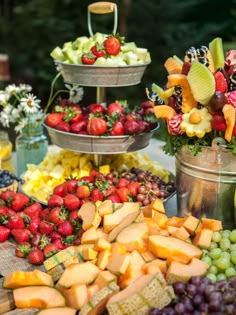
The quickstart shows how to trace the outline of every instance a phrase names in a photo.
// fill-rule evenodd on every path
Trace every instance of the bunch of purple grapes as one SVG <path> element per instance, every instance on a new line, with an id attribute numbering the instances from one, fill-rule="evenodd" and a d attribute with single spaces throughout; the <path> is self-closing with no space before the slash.
<path id="1" fill-rule="evenodd" d="M 219 315 L 236 315 L 236 276 L 229 277 L 227 280 L 220 280 L 214 283 L 208 278 L 196 277 L 191 278 L 188 283 L 176 282 L 173 286 L 175 292 L 176 298 L 173 302 L 161 310 L 154 308 L 150 310 L 149 315 L 202 315 L 202 314 L 206 315 L 210 314 Z"/>

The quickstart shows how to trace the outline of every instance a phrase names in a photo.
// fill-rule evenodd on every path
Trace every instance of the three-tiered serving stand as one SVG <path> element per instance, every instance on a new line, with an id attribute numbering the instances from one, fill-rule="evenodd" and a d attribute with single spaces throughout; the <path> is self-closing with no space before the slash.
<path id="1" fill-rule="evenodd" d="M 146 68 L 148 64 L 135 65 L 129 66 L 111 66 L 81 65 L 69 64 L 57 61 L 56 64 L 59 71 L 61 72 L 64 82 L 68 84 L 92 87 L 96 87 L 96 103 L 104 103 L 105 91 L 105 87 L 118 87 L 131 86 L 139 84 Z M 96 136 L 68 133 L 51 128 L 45 123 L 44 125 L 47 129 L 52 143 L 64 149 L 84 153 L 94 154 L 94 162 L 96 166 L 100 165 L 103 159 L 103 155 L 110 154 L 116 154 L 136 151 L 144 148 L 149 145 L 149 141 L 158 127 L 149 132 L 130 136 L 131 135 L 115 136 Z M 117 5 L 111 2 L 96 2 L 88 6 L 88 29 L 91 37 L 93 34 L 91 23 L 91 13 L 96 14 L 101 14 L 114 13 L 114 22 L 113 33 L 116 33 L 118 20 Z"/>

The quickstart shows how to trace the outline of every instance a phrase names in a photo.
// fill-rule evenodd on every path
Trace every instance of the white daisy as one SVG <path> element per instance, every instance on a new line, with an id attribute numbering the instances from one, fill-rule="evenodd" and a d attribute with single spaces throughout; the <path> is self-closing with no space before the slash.
<path id="1" fill-rule="evenodd" d="M 23 129 L 28 123 L 28 119 L 26 118 L 22 118 L 15 127 L 14 129 L 16 132 L 17 133 L 21 132 Z"/>
<path id="2" fill-rule="evenodd" d="M 9 95 L 15 94 L 20 92 L 20 90 L 18 86 L 15 85 L 17 84 L 11 84 L 7 86 L 5 90 Z"/>
<path id="3" fill-rule="evenodd" d="M 8 101 L 10 97 L 10 95 L 4 91 L 0 91 L 0 106 L 1 104 L 4 108 L 6 106 Z"/>
<path id="4" fill-rule="evenodd" d="M 20 102 L 20 106 L 22 106 L 23 110 L 27 113 L 32 113 L 37 112 L 40 107 L 40 105 L 39 105 L 41 101 L 38 99 L 37 98 L 37 97 L 30 93 L 27 93 L 25 97 L 21 98 Z"/>
<path id="5" fill-rule="evenodd" d="M 19 84 L 20 93 L 21 92 L 31 92 L 32 90 L 32 86 L 31 86 L 28 84 Z"/>
<path id="6" fill-rule="evenodd" d="M 67 84 L 65 85 L 69 90 L 69 101 L 73 103 L 77 103 L 82 100 L 84 94 L 84 90 L 81 86 L 80 88 L 79 85 L 75 85 L 71 86 Z"/>

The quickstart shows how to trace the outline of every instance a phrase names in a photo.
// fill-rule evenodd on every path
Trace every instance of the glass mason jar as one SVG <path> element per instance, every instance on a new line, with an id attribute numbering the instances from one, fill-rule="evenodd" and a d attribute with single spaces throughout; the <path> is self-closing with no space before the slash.
<path id="1" fill-rule="evenodd" d="M 12 144 L 10 140 L 7 132 L 3 130 L 1 130 L 0 133 L 0 169 L 5 170 L 7 170 L 12 173 L 14 172 L 14 168 L 12 158 Z"/>
<path id="2" fill-rule="evenodd" d="M 47 152 L 48 148 L 48 141 L 46 136 L 44 133 L 42 125 L 35 124 L 35 125 L 29 124 L 31 125 L 26 125 L 23 129 L 21 134 L 16 138 L 16 151 L 17 167 L 17 171 L 18 177 L 27 170 L 27 164 L 39 164 L 44 158 Z"/>

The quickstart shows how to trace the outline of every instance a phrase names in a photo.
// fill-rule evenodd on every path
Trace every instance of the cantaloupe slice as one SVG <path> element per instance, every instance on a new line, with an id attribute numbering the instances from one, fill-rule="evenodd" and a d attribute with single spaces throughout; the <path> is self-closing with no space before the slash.
<path id="1" fill-rule="evenodd" d="M 166 214 L 153 210 L 152 213 L 152 217 L 155 223 L 156 222 L 159 226 L 161 228 L 166 228 L 166 224 L 168 220 L 168 218 Z"/>
<path id="2" fill-rule="evenodd" d="M 26 286 L 28 287 L 23 287 L 14 289 L 13 291 L 13 295 L 16 307 L 19 308 L 42 308 L 57 307 L 61 307 L 66 306 L 65 299 L 63 295 L 55 288 L 47 286 Z"/>
<path id="3" fill-rule="evenodd" d="M 145 262 L 149 262 L 155 259 L 156 259 L 156 255 L 154 255 L 149 249 L 145 249 L 147 250 L 141 252 L 141 254 L 143 258 L 145 261 Z"/>
<path id="4" fill-rule="evenodd" d="M 54 255 L 45 260 L 43 264 L 44 264 L 45 270 L 47 271 L 58 265 L 62 263 L 68 259 L 76 255 L 75 247 L 74 246 L 70 246 L 58 252 Z"/>
<path id="5" fill-rule="evenodd" d="M 149 262 L 144 265 L 143 264 L 142 270 L 147 274 L 162 272 L 164 275 L 167 269 L 167 265 L 166 260 L 162 260 L 157 258 Z"/>
<path id="6" fill-rule="evenodd" d="M 196 276 L 204 276 L 206 273 L 209 266 L 207 263 L 199 259 L 194 257 L 189 264 L 183 264 L 179 262 L 173 260 L 171 264 L 170 264 L 166 273 L 166 279 L 169 284 L 172 284 L 176 282 L 187 282 L 191 277 Z"/>
<path id="7" fill-rule="evenodd" d="M 149 217 L 145 217 L 144 220 L 148 227 L 149 233 L 149 235 L 152 235 L 159 234 L 160 230 L 160 226 L 152 219 L 154 218 Z"/>
<path id="8" fill-rule="evenodd" d="M 91 227 L 84 232 L 83 233 L 81 237 L 81 244 L 88 243 L 96 243 L 96 242 L 98 239 L 97 229 L 95 227 Z"/>
<path id="9" fill-rule="evenodd" d="M 77 310 L 67 306 L 65 307 L 55 307 L 44 309 L 43 309 L 36 314 L 39 315 L 76 315 Z"/>
<path id="10" fill-rule="evenodd" d="M 96 204 L 92 202 L 87 202 L 83 204 L 78 211 L 78 215 L 82 220 L 82 226 L 83 230 L 87 230 L 92 227 L 97 228 L 100 224 L 102 219 L 98 211 Z"/>
<path id="11" fill-rule="evenodd" d="M 173 216 L 169 218 L 168 219 L 168 220 L 166 224 L 171 226 L 178 227 L 178 228 L 181 227 L 187 218 L 185 217 L 179 217 Z"/>
<path id="12" fill-rule="evenodd" d="M 87 290 L 89 299 L 96 293 L 100 290 L 100 288 L 98 284 L 93 283 L 89 285 L 87 285 Z"/>
<path id="13" fill-rule="evenodd" d="M 134 251 L 136 249 L 140 251 L 144 251 L 147 247 L 147 243 L 149 231 L 147 224 L 145 222 L 141 222 L 139 223 L 133 223 L 123 229 L 118 235 L 116 239 L 117 242 L 121 244 L 130 252 Z"/>
<path id="14" fill-rule="evenodd" d="M 165 209 L 164 204 L 162 199 L 158 198 L 154 199 L 150 204 L 150 206 L 152 209 L 162 213 L 165 213 Z"/>
<path id="15" fill-rule="evenodd" d="M 116 254 L 111 254 L 111 256 L 110 256 L 107 264 L 106 267 L 108 270 L 116 275 L 121 275 L 125 273 L 130 263 L 131 256 L 130 253 L 124 253 L 126 254 L 114 255 Z"/>
<path id="16" fill-rule="evenodd" d="M 111 243 L 107 240 L 102 238 L 98 238 L 95 244 L 94 249 L 97 251 L 101 251 L 106 249 L 110 250 L 111 248 Z"/>
<path id="17" fill-rule="evenodd" d="M 70 288 L 73 284 L 77 283 L 84 284 L 89 284 L 93 282 L 95 280 L 99 273 L 99 268 L 91 262 L 87 261 L 87 262 L 78 263 L 67 266 L 64 272 L 58 281 L 58 284 L 65 287 L 66 288 Z"/>
<path id="18" fill-rule="evenodd" d="M 190 237 L 190 235 L 188 231 L 187 231 L 185 227 L 181 226 L 183 227 L 177 228 L 177 229 L 172 235 L 172 236 L 182 240 L 185 241 Z"/>
<path id="19" fill-rule="evenodd" d="M 233 106 L 229 104 L 225 104 L 223 107 L 222 111 L 226 122 L 226 127 L 227 125 L 225 132 L 224 138 L 229 142 L 231 141 L 233 134 L 233 130 L 236 123 L 236 110 Z"/>
<path id="20" fill-rule="evenodd" d="M 96 259 L 98 255 L 98 251 L 95 250 L 91 248 L 86 248 L 82 251 L 81 255 L 82 253 L 83 260 L 87 260 L 85 261 L 89 260 L 92 261 L 90 260 L 94 260 Z"/>
<path id="21" fill-rule="evenodd" d="M 104 270 L 106 268 L 109 261 L 109 259 L 111 255 L 111 250 L 107 249 L 106 250 L 100 251 L 98 255 L 97 264 L 98 267 L 102 270 Z"/>
<path id="22" fill-rule="evenodd" d="M 181 73 L 182 69 L 182 64 L 177 61 L 177 60 L 172 57 L 170 57 L 165 61 L 164 66 L 169 74 L 172 74 Z"/>
<path id="23" fill-rule="evenodd" d="M 32 271 L 23 271 L 17 270 L 10 273 L 6 275 L 3 279 L 3 288 L 13 289 L 16 288 L 26 286 L 34 286 L 38 285 L 53 286 L 54 284 L 51 275 L 37 269 L 36 269 Z"/>
<path id="24" fill-rule="evenodd" d="M 158 258 L 167 259 L 169 256 L 174 255 L 178 256 L 183 257 L 190 261 L 194 257 L 200 258 L 202 253 L 201 249 L 194 245 L 186 242 L 182 240 L 175 238 L 171 236 L 153 235 L 150 235 L 149 238 L 148 247 Z"/>
<path id="25" fill-rule="evenodd" d="M 120 223 L 121 223 L 126 216 L 130 213 L 136 212 L 140 213 L 140 204 L 137 202 L 125 202 L 120 208 L 111 214 L 104 215 L 103 220 L 103 227 L 105 232 L 109 232 L 113 229 Z"/>
<path id="26" fill-rule="evenodd" d="M 141 254 L 136 250 L 134 250 L 131 254 L 130 264 L 129 265 L 125 273 L 119 277 L 119 284 L 121 288 L 122 289 L 129 285 L 136 279 L 140 276 L 144 274 L 142 267 L 145 265 L 145 262 Z"/>
<path id="27" fill-rule="evenodd" d="M 201 220 L 202 224 L 202 228 L 205 228 L 210 229 L 214 231 L 219 231 L 223 229 L 222 222 L 221 220 L 220 220 L 209 218 L 202 217 Z"/>
<path id="28" fill-rule="evenodd" d="M 148 314 L 148 312 L 152 307 L 160 309 L 167 305 L 171 302 L 174 297 L 174 294 L 170 287 L 166 286 L 166 282 L 161 272 L 156 274 L 150 274 L 141 276 L 124 289 L 110 298 L 106 306 L 109 313 L 109 315 L 120 315 L 125 313 L 126 315 L 141 314 Z M 147 312 L 140 312 L 141 309 L 145 309 Z"/>
<path id="29" fill-rule="evenodd" d="M 110 232 L 108 236 L 107 241 L 111 242 L 115 240 L 117 236 L 120 232 L 122 230 L 127 226 L 134 222 L 144 221 L 143 220 L 142 210 L 140 208 L 139 211 L 132 212 L 127 214 L 119 224 Z"/>
<path id="30" fill-rule="evenodd" d="M 159 119 L 163 119 L 168 121 L 172 118 L 177 114 L 176 112 L 171 106 L 167 105 L 156 105 L 158 106 L 154 106 L 154 108 L 153 108 L 155 116 Z"/>
<path id="31" fill-rule="evenodd" d="M 81 309 L 82 306 L 87 303 L 89 299 L 88 295 L 87 286 L 86 284 L 82 284 L 76 283 L 71 286 L 71 287 L 67 289 L 65 288 L 63 292 L 64 297 L 65 295 L 66 300 L 66 304 L 71 307 L 75 309 Z"/>
<path id="32" fill-rule="evenodd" d="M 193 244 L 201 248 L 205 249 L 209 249 L 211 244 L 213 234 L 213 230 L 205 228 L 202 228 L 195 236 L 193 240 Z"/>
<path id="33" fill-rule="evenodd" d="M 201 227 L 201 220 L 191 215 L 187 217 L 183 224 L 183 227 L 188 231 L 191 236 L 193 236 Z"/>
<path id="34" fill-rule="evenodd" d="M 98 207 L 98 212 L 101 217 L 102 217 L 106 214 L 110 214 L 113 213 L 113 205 L 111 200 L 106 200 L 102 202 Z"/>
<path id="35" fill-rule="evenodd" d="M 103 271 L 101 271 L 98 276 L 94 282 L 95 285 L 96 283 L 99 287 L 99 289 L 101 289 L 109 284 L 109 283 L 114 281 L 117 282 L 117 276 L 110 272 L 111 271 L 105 270 Z"/>
<path id="36" fill-rule="evenodd" d="M 119 287 L 116 283 L 117 282 L 113 281 L 94 294 L 89 300 L 80 310 L 79 315 L 95 315 L 102 314 L 104 313 L 106 309 L 106 305 L 108 301 L 114 294 L 118 292 L 120 288 Z"/>

